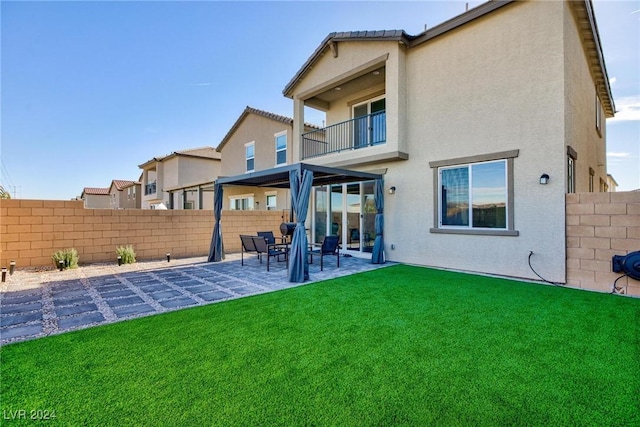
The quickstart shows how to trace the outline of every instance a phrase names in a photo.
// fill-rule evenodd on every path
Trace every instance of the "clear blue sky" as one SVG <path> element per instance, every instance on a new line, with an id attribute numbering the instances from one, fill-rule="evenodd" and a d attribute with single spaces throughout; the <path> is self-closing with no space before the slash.
<path id="1" fill-rule="evenodd" d="M 414 35 L 464 11 L 465 1 L 363 2 L 125 2 L 1 2 L 1 183 L 18 198 L 69 199 L 79 195 L 84 187 L 108 187 L 112 179 L 137 179 L 140 174 L 139 164 L 160 155 L 187 148 L 217 145 L 247 105 L 291 117 L 293 103 L 282 95 L 282 89 L 330 31 L 400 29 Z M 640 1 L 595 1 L 597 20 L 619 118 L 607 123 L 609 170 L 624 191 L 640 187 Z M 469 1 L 470 8 L 479 5 L 480 1 Z"/>

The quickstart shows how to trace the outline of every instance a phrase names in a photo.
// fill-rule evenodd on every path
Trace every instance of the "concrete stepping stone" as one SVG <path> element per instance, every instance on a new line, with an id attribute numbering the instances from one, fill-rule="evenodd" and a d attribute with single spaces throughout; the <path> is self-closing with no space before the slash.
<path id="1" fill-rule="evenodd" d="M 199 294 L 197 295 L 201 298 L 206 301 L 214 301 L 228 298 L 232 296 L 232 295 L 222 291 L 213 291 L 215 292 L 210 292 Z"/>
<path id="2" fill-rule="evenodd" d="M 117 307 L 136 304 L 145 302 L 138 296 L 130 296 L 132 297 L 127 297 L 123 298 L 107 300 L 106 303 L 111 307 Z"/>
<path id="3" fill-rule="evenodd" d="M 104 316 L 99 312 L 95 312 L 86 314 L 58 319 L 58 327 L 63 330 L 69 329 L 81 326 L 104 322 L 105 320 Z"/>
<path id="4" fill-rule="evenodd" d="M 166 290 L 168 291 L 163 291 L 149 294 L 153 299 L 158 300 L 168 299 L 174 297 L 182 295 L 181 293 L 175 290 Z"/>
<path id="5" fill-rule="evenodd" d="M 160 301 L 159 304 L 166 308 L 172 308 L 188 306 L 193 305 L 198 303 L 194 300 L 190 298 L 186 297 L 183 296 L 183 297 L 175 299 Z"/>
<path id="6" fill-rule="evenodd" d="M 89 312 L 98 311 L 98 307 L 94 304 L 85 304 L 81 305 L 77 305 L 66 307 L 56 309 L 55 312 L 58 317 L 61 317 L 73 315 Z"/>
<path id="7" fill-rule="evenodd" d="M 34 312 L 32 313 L 20 314 L 5 316 L 0 317 L 0 327 L 10 326 L 22 324 L 30 322 L 38 321 L 42 321 L 42 312 Z"/>
<path id="8" fill-rule="evenodd" d="M 138 305 L 133 305 L 121 307 L 114 307 L 113 311 L 119 319 L 120 318 L 136 315 L 147 313 L 155 312 L 156 310 L 148 304 L 142 304 Z"/>
<path id="9" fill-rule="evenodd" d="M 3 340 L 7 340 L 16 338 L 21 337 L 27 337 L 37 335 L 43 332 L 43 328 L 42 324 L 36 324 L 32 325 L 25 325 L 19 326 L 3 329 L 0 332 Z"/>

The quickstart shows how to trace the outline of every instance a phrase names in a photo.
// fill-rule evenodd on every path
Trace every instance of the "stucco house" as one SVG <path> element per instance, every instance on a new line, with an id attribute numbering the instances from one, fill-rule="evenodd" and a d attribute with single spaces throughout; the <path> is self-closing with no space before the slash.
<path id="1" fill-rule="evenodd" d="M 80 197 L 83 200 L 85 208 L 100 209 L 111 209 L 111 199 L 110 195 L 109 188 L 84 187 Z"/>
<path id="2" fill-rule="evenodd" d="M 294 102 L 291 161 L 379 174 L 384 177 L 384 247 L 387 260 L 537 280 L 528 263 L 530 251 L 538 272 L 551 281 L 566 282 L 565 193 L 570 192 L 603 191 L 602 182 L 607 183 L 605 118 L 613 116 L 615 110 L 591 0 L 572 1 L 490 1 L 415 36 L 400 30 L 331 33 L 325 38 L 284 88 L 283 93 Z M 314 187 L 307 222 L 312 240 L 318 242 L 327 234 L 340 234 L 343 244 L 355 253 L 370 251 L 370 237 L 373 232 L 373 181 Z M 304 106 L 324 111 L 328 125 L 324 129 L 304 130 Z"/>
<path id="3" fill-rule="evenodd" d="M 136 181 L 124 180 L 112 180 L 111 184 L 109 188 L 110 204 L 110 209 L 137 209 L 141 208 L 141 194 L 140 196 L 141 183 Z"/>
<path id="4" fill-rule="evenodd" d="M 220 174 L 221 166 L 221 157 L 214 147 L 202 147 L 177 151 L 164 156 L 153 158 L 138 166 L 142 169 L 141 188 L 142 193 L 141 205 L 142 209 L 213 209 L 213 183 Z"/>
<path id="5" fill-rule="evenodd" d="M 294 160 L 290 144 L 292 139 L 293 125 L 293 119 L 280 115 L 247 106 L 243 111 L 222 140 L 216 149 L 222 155 L 221 176 L 230 176 L 254 172 L 292 164 Z M 290 210 L 290 194 L 288 190 L 281 189 L 254 187 L 229 187 L 225 189 L 223 208 L 231 210 Z M 316 129 L 311 125 L 306 125 L 305 130 Z"/>

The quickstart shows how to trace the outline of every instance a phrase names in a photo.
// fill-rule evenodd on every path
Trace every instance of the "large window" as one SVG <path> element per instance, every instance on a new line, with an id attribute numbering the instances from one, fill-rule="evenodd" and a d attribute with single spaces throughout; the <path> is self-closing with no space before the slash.
<path id="1" fill-rule="evenodd" d="M 246 162 L 246 172 L 253 172 L 255 169 L 255 142 L 250 142 L 252 143 L 247 143 L 245 146 Z"/>
<path id="2" fill-rule="evenodd" d="M 519 150 L 510 151 L 449 160 L 430 162 L 430 167 L 434 168 L 434 182 L 436 186 L 437 199 L 435 214 L 435 227 L 429 231 L 436 233 L 474 234 L 488 234 L 518 236 L 518 232 L 514 230 L 513 205 L 513 159 L 518 156 Z"/>
<path id="3" fill-rule="evenodd" d="M 285 165 L 287 162 L 287 135 L 286 131 L 275 134 L 276 165 Z"/>
<path id="4" fill-rule="evenodd" d="M 253 195 L 239 195 L 237 196 L 233 196 L 229 197 L 230 201 L 230 210 L 254 210 L 254 199 Z"/>
<path id="5" fill-rule="evenodd" d="M 507 167 L 505 159 L 498 161 L 456 166 L 440 169 L 440 213 L 439 226 L 444 227 L 462 227 L 507 229 L 507 223 Z"/>
<path id="6" fill-rule="evenodd" d="M 266 209 L 269 210 L 275 210 L 277 207 L 277 193 L 267 193 L 266 196 Z"/>

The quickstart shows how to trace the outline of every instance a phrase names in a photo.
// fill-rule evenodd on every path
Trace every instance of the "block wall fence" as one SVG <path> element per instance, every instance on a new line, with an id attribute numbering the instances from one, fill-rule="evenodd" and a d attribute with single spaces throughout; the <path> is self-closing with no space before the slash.
<path id="1" fill-rule="evenodd" d="M 640 251 L 640 191 L 628 192 L 566 194 L 567 274 L 567 285 L 592 290 L 611 291 L 613 283 L 621 274 L 612 272 L 612 256 L 617 255 L 625 255 L 631 252 Z M 640 296 L 640 281 L 625 277 L 617 281 L 617 286 L 625 288 L 628 294 Z"/>
<path id="2" fill-rule="evenodd" d="M 125 245 L 132 245 L 139 260 L 163 259 L 168 251 L 175 257 L 208 256 L 214 222 L 212 210 L 136 210 L 85 209 L 82 201 L 11 200 L 0 200 L 0 267 L 8 267 L 10 261 L 15 260 L 18 268 L 27 267 L 53 266 L 51 256 L 57 249 L 74 248 L 79 252 L 80 263 L 115 261 L 115 247 Z M 258 231 L 273 231 L 279 233 L 279 227 L 282 220 L 282 211 L 222 211 L 223 241 L 226 252 L 240 252 L 239 234 L 254 234 Z"/>

